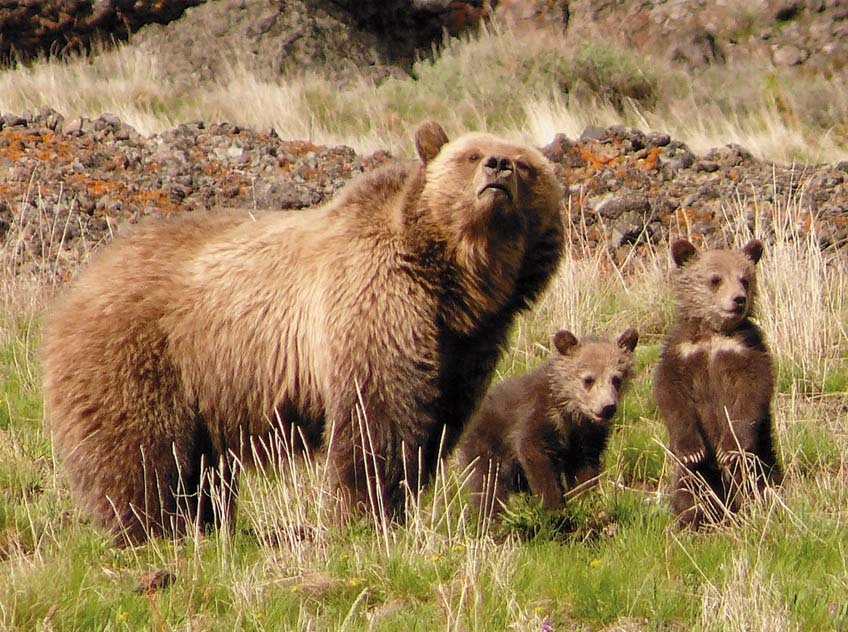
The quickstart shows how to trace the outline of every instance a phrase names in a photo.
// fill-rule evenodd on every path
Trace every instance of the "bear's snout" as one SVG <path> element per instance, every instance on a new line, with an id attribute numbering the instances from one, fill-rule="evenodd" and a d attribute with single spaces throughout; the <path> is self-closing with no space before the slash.
<path id="1" fill-rule="evenodd" d="M 508 172 L 512 172 L 514 169 L 514 164 L 512 160 L 506 157 L 492 155 L 487 158 L 484 163 L 484 168 L 486 171 L 494 176 L 504 175 Z"/>
<path id="2" fill-rule="evenodd" d="M 729 317 L 735 320 L 736 319 L 743 316 L 747 313 L 749 304 L 747 293 L 741 288 L 735 288 L 726 295 L 721 303 L 721 308 L 725 314 L 723 318 L 727 319 Z"/>
<path id="3" fill-rule="evenodd" d="M 481 173 L 483 182 L 482 186 L 478 190 L 478 197 L 483 195 L 488 191 L 502 191 L 511 203 L 515 198 L 516 190 L 515 165 L 512 159 L 503 156 L 495 155 L 490 155 L 482 161 Z"/>
<path id="4" fill-rule="evenodd" d="M 617 410 L 617 406 L 614 404 L 608 404 L 601 409 L 600 416 L 604 421 L 610 421 L 615 414 Z"/>

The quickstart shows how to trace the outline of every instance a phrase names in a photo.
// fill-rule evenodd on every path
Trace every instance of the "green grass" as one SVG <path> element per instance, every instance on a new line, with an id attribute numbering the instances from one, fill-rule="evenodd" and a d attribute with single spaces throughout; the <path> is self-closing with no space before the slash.
<path id="1" fill-rule="evenodd" d="M 415 630 L 576 629 L 692 629 L 696 630 L 837 629 L 848 626 L 848 611 L 842 601 L 848 582 L 843 552 L 848 548 L 848 487 L 845 483 L 848 442 L 845 265 L 838 260 L 823 261 L 813 243 L 777 242 L 761 264 L 762 324 L 775 356 L 779 377 L 773 417 L 787 477 L 784 487 L 723 528 L 701 534 L 675 531 L 667 502 L 670 467 L 665 431 L 650 393 L 662 335 L 673 317 L 665 258 L 659 252 L 624 273 L 597 259 L 568 258 L 541 305 L 519 320 L 497 372 L 503 376 L 534 369 L 551 351 L 551 334 L 564 325 L 579 333 L 617 333 L 627 326 L 640 327 L 635 372 L 610 438 L 600 485 L 549 514 L 526 496 L 515 496 L 503 521 L 490 524 L 470 511 L 450 459 L 403 524 L 384 529 L 365 520 L 341 528 L 332 524 L 321 462 L 292 461 L 278 472 L 249 472 L 244 478 L 236 530 L 176 541 L 158 539 L 134 549 L 117 549 L 77 511 L 43 426 L 38 353 L 42 317 L 51 287 L 6 278 L 0 322 L 0 571 L 7 580 L 0 585 L 0 630 L 126 630 Z M 160 569 L 174 574 L 174 582 L 148 594 L 136 590 L 143 578 Z M 803 328 L 798 308 L 806 321 L 820 323 L 819 336 L 790 336 Z M 804 283 L 798 283 L 798 269 L 806 270 Z"/>
<path id="2" fill-rule="evenodd" d="M 181 541 L 157 540 L 135 549 L 117 549 L 74 508 L 61 468 L 56 469 L 42 424 L 37 354 L 40 305 L 6 319 L 0 349 L 3 405 L 0 452 L 0 567 L 8 579 L 0 587 L 0 625 L 3 629 L 216 630 L 429 630 L 560 629 L 731 630 L 754 629 L 838 629 L 848 624 L 843 598 L 848 580 L 843 554 L 848 546 L 848 490 L 843 483 L 848 442 L 844 364 L 820 357 L 829 368 L 826 393 L 808 394 L 798 373 L 783 372 L 774 411 L 787 475 L 785 487 L 729 525 L 708 533 L 674 531 L 665 496 L 669 471 L 665 433 L 651 396 L 652 371 L 659 356 L 659 341 L 650 336 L 637 347 L 636 370 L 603 460 L 606 468 L 599 488 L 574 500 L 559 512 L 546 513 L 528 496 L 514 496 L 503 522 L 481 526 L 458 490 L 451 467 L 423 497 L 410 522 L 383 531 L 364 521 L 341 528 L 325 521 L 315 488 L 320 486 L 320 463 L 297 465 L 278 474 L 251 472 L 245 478 L 241 508 L 235 533 L 220 532 Z M 618 331 L 621 318 L 615 307 L 636 302 L 657 272 L 645 271 L 646 276 L 593 278 L 594 287 L 609 287 L 607 295 L 576 329 Z M 551 327 L 532 314 L 521 320 L 500 369 L 504 375 L 533 368 L 549 353 Z M 144 576 L 162 568 L 174 574 L 175 582 L 148 595 L 135 589 Z"/>

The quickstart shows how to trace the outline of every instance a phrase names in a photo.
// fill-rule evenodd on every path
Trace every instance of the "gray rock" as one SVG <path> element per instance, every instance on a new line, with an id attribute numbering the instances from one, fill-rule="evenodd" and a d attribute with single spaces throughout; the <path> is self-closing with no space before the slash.
<path id="1" fill-rule="evenodd" d="M 636 243 L 645 231 L 647 224 L 646 219 L 644 214 L 637 212 L 625 212 L 613 223 L 611 231 L 611 237 L 612 245 L 617 248 L 627 244 L 631 244 Z"/>
<path id="2" fill-rule="evenodd" d="M 26 118 L 10 113 L 2 115 L 2 123 L 4 128 L 13 127 L 23 127 L 27 126 L 27 122 Z"/>
<path id="3" fill-rule="evenodd" d="M 662 147 L 667 146 L 671 142 L 671 138 L 669 134 L 664 132 L 654 131 L 652 130 L 647 133 L 647 139 L 649 144 L 658 147 Z"/>
<path id="4" fill-rule="evenodd" d="M 649 200 L 644 194 L 637 192 L 627 192 L 620 195 L 610 196 L 596 208 L 599 215 L 607 219 L 616 219 L 625 213 L 632 214 L 636 214 L 643 217 L 649 215 L 651 211 L 651 205 Z"/>
<path id="5" fill-rule="evenodd" d="M 608 139 L 608 132 L 607 128 L 596 126 L 587 126 L 580 135 L 580 140 L 585 141 L 589 140 L 604 141 Z"/>
<path id="6" fill-rule="evenodd" d="M 808 60 L 810 56 L 810 52 L 805 48 L 790 44 L 784 44 L 773 47 L 772 52 L 772 59 L 774 64 L 778 66 L 794 66 L 799 65 Z"/>

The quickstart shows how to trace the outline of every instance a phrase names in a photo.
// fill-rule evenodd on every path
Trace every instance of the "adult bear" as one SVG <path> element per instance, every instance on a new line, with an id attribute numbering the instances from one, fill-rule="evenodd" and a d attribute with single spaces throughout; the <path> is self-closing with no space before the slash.
<path id="1" fill-rule="evenodd" d="M 45 392 L 48 424 L 77 498 L 98 523 L 129 542 L 217 523 L 234 509 L 235 460 L 248 464 L 274 431 L 301 438 L 308 448 L 324 446 L 342 517 L 359 504 L 388 517 L 404 509 L 404 486 L 414 491 L 433 474 L 440 450 L 450 450 L 486 389 L 513 318 L 542 292 L 558 265 L 562 251 L 561 188 L 548 161 L 535 149 L 476 132 L 450 142 L 439 124 L 427 120 L 415 133 L 419 161 L 389 166 L 358 179 L 323 207 L 292 213 L 193 214 L 147 224 L 104 249 L 59 302 L 48 321 L 44 346 Z M 209 500 L 217 492 L 228 501 L 216 504 Z"/>

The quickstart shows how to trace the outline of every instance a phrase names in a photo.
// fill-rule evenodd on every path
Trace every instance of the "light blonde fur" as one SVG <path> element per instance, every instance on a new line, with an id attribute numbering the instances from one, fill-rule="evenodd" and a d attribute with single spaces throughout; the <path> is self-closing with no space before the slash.
<path id="1" fill-rule="evenodd" d="M 277 430 L 301 429 L 309 448 L 331 444 L 330 471 L 346 508 L 351 500 L 366 505 L 381 493 L 380 505 L 395 513 L 402 505 L 404 480 L 426 480 L 433 470 L 440 436 L 451 446 L 485 388 L 513 316 L 544 288 L 561 255 L 560 190 L 549 164 L 536 152 L 486 136 L 462 137 L 450 144 L 438 124 L 424 123 L 417 132 L 421 163 L 393 166 L 361 179 L 323 207 L 297 213 L 207 214 L 149 224 L 104 249 L 55 308 L 48 323 L 44 354 L 46 404 L 56 449 L 67 465 L 77 496 L 102 525 L 138 541 L 152 531 L 184 531 L 189 523 L 217 522 L 209 513 L 203 466 L 219 464 L 221 481 L 234 490 L 236 476 L 229 468 L 233 456 L 248 463 L 251 443 Z M 511 179 L 514 195 L 479 187 L 483 162 L 492 155 L 522 160 Z M 364 452 L 357 419 L 360 401 L 371 435 Z M 376 474 L 366 471 L 366 460 L 376 463 Z"/>

